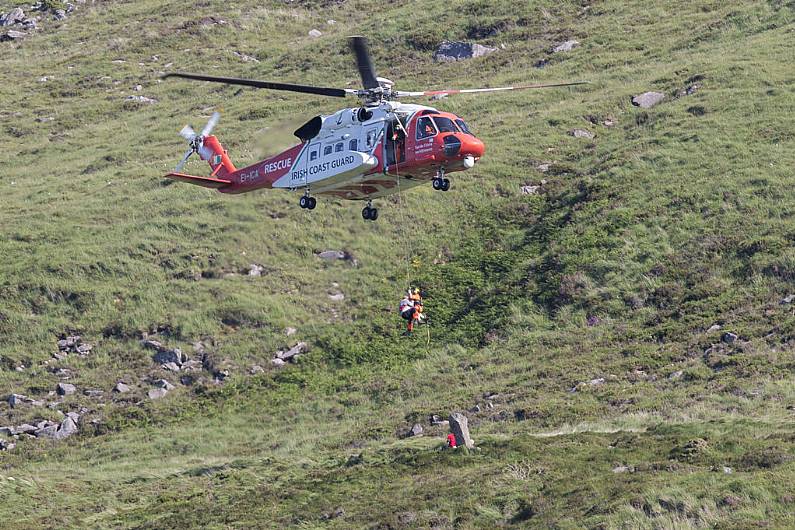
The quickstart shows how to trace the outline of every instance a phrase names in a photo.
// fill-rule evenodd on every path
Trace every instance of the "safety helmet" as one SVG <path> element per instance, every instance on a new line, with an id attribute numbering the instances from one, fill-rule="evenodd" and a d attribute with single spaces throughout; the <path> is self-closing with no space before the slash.
<path id="1" fill-rule="evenodd" d="M 420 293 L 420 289 L 417 287 L 415 287 L 413 291 L 415 294 L 419 294 Z"/>

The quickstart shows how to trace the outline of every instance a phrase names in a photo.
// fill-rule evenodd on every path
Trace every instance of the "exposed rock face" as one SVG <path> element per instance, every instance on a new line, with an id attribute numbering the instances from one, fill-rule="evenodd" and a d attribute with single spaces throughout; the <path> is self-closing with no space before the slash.
<path id="1" fill-rule="evenodd" d="M 457 446 L 464 446 L 470 449 L 474 448 L 474 443 L 469 434 L 467 417 L 460 413 L 456 412 L 451 414 L 449 418 L 450 428 L 456 439 Z"/>
<path id="2" fill-rule="evenodd" d="M 19 405 L 24 404 L 34 406 L 44 406 L 44 402 L 36 400 L 20 394 L 12 394 L 8 397 L 8 401 L 10 408 L 14 408 Z"/>
<path id="3" fill-rule="evenodd" d="M 665 97 L 664 93 L 650 91 L 633 97 L 631 101 L 633 105 L 638 106 L 642 108 L 650 108 L 656 105 L 662 101 Z"/>
<path id="4" fill-rule="evenodd" d="M 41 426 L 35 433 L 37 437 L 44 437 L 59 440 L 67 437 L 78 432 L 78 428 L 76 423 L 72 417 L 67 416 L 61 423 L 60 425 L 47 421 L 39 423 Z"/>
<path id="5" fill-rule="evenodd" d="M 131 391 L 129 390 L 131 390 L 129 386 L 122 382 L 118 382 L 115 386 L 113 390 L 114 392 L 119 393 L 126 393 Z"/>
<path id="6" fill-rule="evenodd" d="M 554 47 L 552 51 L 555 53 L 566 52 L 570 51 L 581 44 L 575 40 L 568 40 Z"/>
<path id="7" fill-rule="evenodd" d="M 10 26 L 14 24 L 23 22 L 26 18 L 24 12 L 21 8 L 15 8 L 8 13 L 0 17 L 0 26 Z"/>
<path id="8" fill-rule="evenodd" d="M 463 42 L 456 42 L 444 41 L 437 49 L 433 56 L 434 60 L 438 62 L 451 62 L 479 57 L 487 55 L 497 51 L 497 48 L 488 47 L 478 44 L 474 44 Z"/>

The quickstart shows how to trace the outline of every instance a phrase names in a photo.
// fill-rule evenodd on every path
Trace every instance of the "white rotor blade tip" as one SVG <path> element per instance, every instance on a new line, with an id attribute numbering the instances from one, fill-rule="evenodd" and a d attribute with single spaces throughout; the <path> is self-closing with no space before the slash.
<path id="1" fill-rule="evenodd" d="M 185 165 L 189 158 L 193 153 L 193 149 L 189 149 L 186 153 L 183 158 L 176 167 L 174 171 L 177 172 L 181 171 L 182 169 Z"/>
<path id="2" fill-rule="evenodd" d="M 195 136 L 195 132 L 193 128 L 189 125 L 186 125 L 180 132 L 179 134 L 184 138 L 189 141 L 192 141 Z"/>
<path id="3" fill-rule="evenodd" d="M 202 131 L 201 136 L 205 137 L 209 135 L 217 124 L 220 118 L 220 113 L 216 111 L 213 114 L 206 125 Z"/>

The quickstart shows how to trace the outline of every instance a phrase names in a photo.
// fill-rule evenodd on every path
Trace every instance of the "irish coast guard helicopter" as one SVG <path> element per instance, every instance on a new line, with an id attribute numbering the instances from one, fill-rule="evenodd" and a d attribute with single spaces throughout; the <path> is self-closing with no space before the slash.
<path id="1" fill-rule="evenodd" d="M 222 193 L 237 194 L 264 188 L 277 188 L 303 192 L 298 205 L 311 211 L 316 205 L 316 196 L 331 196 L 344 199 L 366 201 L 362 214 L 363 219 L 373 221 L 379 218 L 373 200 L 428 182 L 437 190 L 446 191 L 450 188 L 448 174 L 472 168 L 484 154 L 485 144 L 474 136 L 463 119 L 453 114 L 423 105 L 400 103 L 398 99 L 428 96 L 442 96 L 464 93 L 478 93 L 577 85 L 583 82 L 491 88 L 423 91 L 400 91 L 393 89 L 393 82 L 377 76 L 368 52 L 366 38 L 352 36 L 350 40 L 363 85 L 363 89 L 340 89 L 183 73 L 170 73 L 165 76 L 335 97 L 357 96 L 361 101 L 361 106 L 340 110 L 328 116 L 315 116 L 294 132 L 299 144 L 281 153 L 241 169 L 237 169 L 216 137 L 210 134 L 220 118 L 216 112 L 199 135 L 188 125 L 180 133 L 191 145 L 175 171 L 165 177 L 217 190 Z M 189 175 L 180 172 L 193 152 L 209 163 L 213 173 L 206 177 Z"/>

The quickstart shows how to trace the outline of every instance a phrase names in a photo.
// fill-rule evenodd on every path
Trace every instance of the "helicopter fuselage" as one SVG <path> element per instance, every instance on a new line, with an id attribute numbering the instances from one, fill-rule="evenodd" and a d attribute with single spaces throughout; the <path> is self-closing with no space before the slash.
<path id="1" fill-rule="evenodd" d="M 472 134 L 465 122 L 458 116 L 426 106 L 385 102 L 377 106 L 366 108 L 347 108 L 328 116 L 317 116 L 295 132 L 302 142 L 274 156 L 241 169 L 235 169 L 215 137 L 205 139 L 206 149 L 199 153 L 202 158 L 209 161 L 215 173 L 222 168 L 228 185 L 216 186 L 219 192 L 234 194 L 266 188 L 279 188 L 352 200 L 368 200 L 388 195 L 447 174 L 471 168 L 484 154 L 484 143 Z M 223 168 L 213 164 L 213 159 L 229 166 Z"/>

